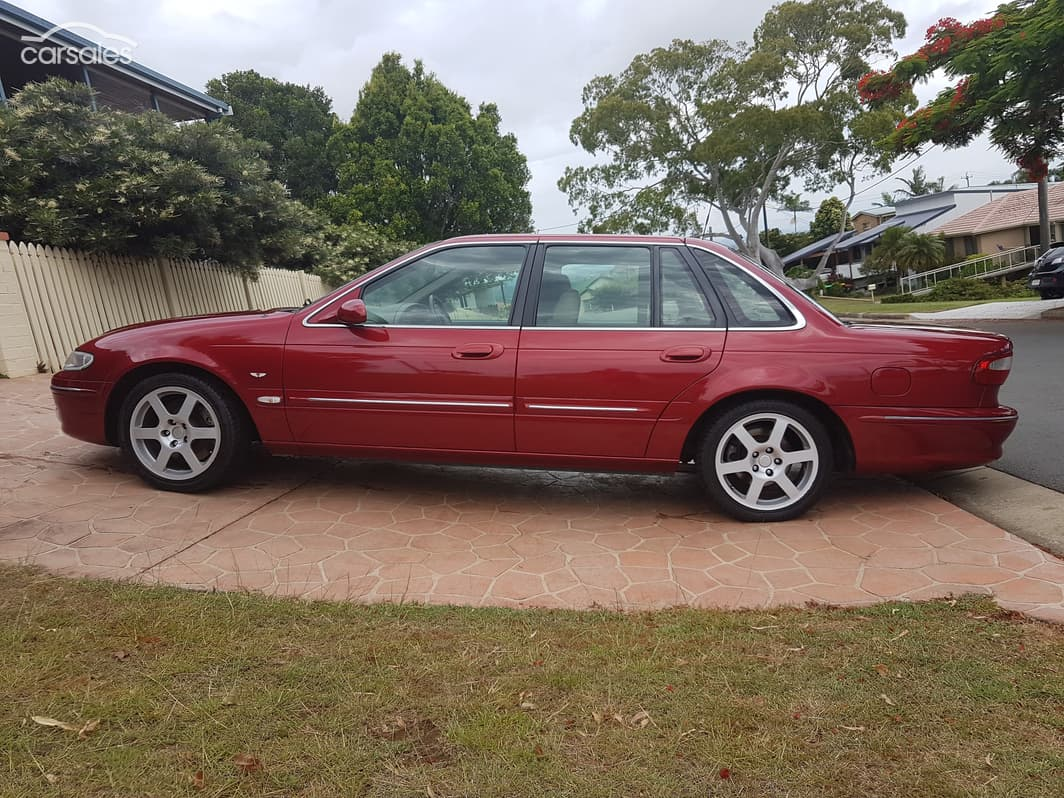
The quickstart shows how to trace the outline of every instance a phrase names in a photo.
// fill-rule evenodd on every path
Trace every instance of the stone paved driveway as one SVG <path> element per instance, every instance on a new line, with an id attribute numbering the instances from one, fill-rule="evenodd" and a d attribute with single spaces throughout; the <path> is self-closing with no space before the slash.
<path id="1" fill-rule="evenodd" d="M 207 588 L 260 590 L 272 594 L 365 601 L 411 601 L 512 606 L 644 608 L 684 604 L 719 607 L 766 607 L 811 601 L 858 605 L 888 599 L 924 599 L 968 592 L 993 593 L 1002 605 L 1064 623 L 1064 562 L 925 492 L 894 479 L 852 479 L 839 482 L 807 519 L 780 524 L 754 525 L 730 522 L 707 505 L 693 477 L 586 475 L 258 457 L 245 482 L 207 495 L 191 496 L 153 491 L 129 473 L 116 452 L 66 439 L 58 430 L 45 377 L 0 382 L 0 560 L 37 564 L 66 573 Z"/>

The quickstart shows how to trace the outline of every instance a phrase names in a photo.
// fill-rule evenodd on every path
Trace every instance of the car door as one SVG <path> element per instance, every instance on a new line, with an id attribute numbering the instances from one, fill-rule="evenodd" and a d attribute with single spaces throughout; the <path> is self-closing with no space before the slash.
<path id="1" fill-rule="evenodd" d="M 714 370 L 721 358 L 727 332 L 722 309 L 689 267 L 678 248 L 628 244 L 551 244 L 540 245 L 530 281 L 532 289 L 526 303 L 518 360 L 515 426 L 517 451 L 603 458 L 639 458 L 644 455 L 652 428 L 665 407 L 689 385 Z"/>
<path id="2" fill-rule="evenodd" d="M 488 244 L 439 248 L 388 271 L 340 297 L 294 326 L 286 343 L 284 371 L 286 412 L 295 442 L 362 448 L 503 452 L 514 451 L 513 404 L 519 330 L 510 321 L 517 287 L 529 247 L 524 245 Z M 338 304 L 356 296 L 366 303 L 367 323 L 347 327 L 336 320 Z"/>

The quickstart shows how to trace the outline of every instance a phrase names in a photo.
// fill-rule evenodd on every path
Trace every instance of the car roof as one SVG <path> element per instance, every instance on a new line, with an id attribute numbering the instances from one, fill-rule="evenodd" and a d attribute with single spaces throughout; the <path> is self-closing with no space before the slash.
<path id="1" fill-rule="evenodd" d="M 481 243 L 571 243 L 575 244 L 614 243 L 622 243 L 652 245 L 694 245 L 726 254 L 733 254 L 732 250 L 720 244 L 695 238 L 688 238 L 676 236 L 637 235 L 623 234 L 556 234 L 544 235 L 532 233 L 518 234 L 487 234 L 460 236 L 437 242 L 437 244 Z"/>

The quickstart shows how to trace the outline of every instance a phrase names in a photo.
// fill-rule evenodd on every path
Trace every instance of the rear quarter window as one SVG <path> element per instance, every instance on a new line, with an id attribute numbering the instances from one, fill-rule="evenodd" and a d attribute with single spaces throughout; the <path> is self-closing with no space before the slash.
<path id="1" fill-rule="evenodd" d="M 693 248 L 694 256 L 726 307 L 731 327 L 746 328 L 766 328 L 789 327 L 795 325 L 797 320 L 788 308 L 766 285 L 742 268 L 708 251 Z"/>

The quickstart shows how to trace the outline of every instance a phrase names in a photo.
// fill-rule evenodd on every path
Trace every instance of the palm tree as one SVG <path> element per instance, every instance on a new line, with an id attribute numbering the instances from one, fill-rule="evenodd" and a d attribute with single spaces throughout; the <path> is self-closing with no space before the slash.
<path id="1" fill-rule="evenodd" d="M 896 225 L 885 229 L 866 261 L 867 265 L 873 268 L 894 272 L 900 289 L 900 275 L 897 268 L 902 247 L 910 231 L 907 227 Z"/>
<path id="2" fill-rule="evenodd" d="M 881 200 L 873 203 L 873 206 L 880 207 L 893 207 L 895 204 L 895 199 L 893 194 L 889 192 L 881 192 Z"/>
<path id="3" fill-rule="evenodd" d="M 911 179 L 898 178 L 906 187 L 902 189 L 898 189 L 895 193 L 903 195 L 910 198 L 942 192 L 944 188 L 944 176 L 936 180 L 928 180 L 923 167 L 914 167 Z"/>
<path id="4" fill-rule="evenodd" d="M 927 234 L 922 234 L 910 231 L 903 237 L 898 248 L 897 259 L 898 264 L 912 270 L 923 271 L 934 268 L 942 264 L 945 259 L 945 240 L 941 235 Z"/>
<path id="5" fill-rule="evenodd" d="M 796 193 L 790 194 L 784 193 L 780 199 L 782 204 L 776 210 L 784 210 L 792 213 L 792 220 L 795 234 L 797 231 L 797 212 L 810 212 L 812 209 L 809 202 Z"/>

